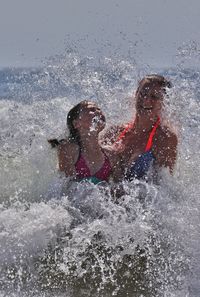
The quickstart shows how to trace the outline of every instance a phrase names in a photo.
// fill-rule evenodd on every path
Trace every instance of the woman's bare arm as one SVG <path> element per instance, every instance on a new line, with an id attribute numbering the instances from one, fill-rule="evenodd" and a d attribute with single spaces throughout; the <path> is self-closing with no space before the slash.
<path id="1" fill-rule="evenodd" d="M 67 141 L 63 141 L 58 147 L 58 155 L 59 167 L 60 171 L 65 172 L 66 176 L 75 176 L 75 165 L 77 158 L 78 160 L 79 149 L 77 145 L 70 143 L 66 140 Z"/>
<path id="2" fill-rule="evenodd" d="M 161 135 L 157 142 L 157 144 L 155 148 L 155 152 L 156 160 L 160 168 L 161 167 L 165 167 L 169 168 L 170 173 L 173 174 L 173 172 L 177 157 L 177 150 L 178 140 L 176 135 L 172 132 L 168 130 L 163 134 L 165 135 Z"/>
<path id="3" fill-rule="evenodd" d="M 123 177 L 122 165 L 121 160 L 120 154 L 116 151 L 112 149 L 112 146 L 107 146 L 107 148 L 104 147 L 104 150 L 110 161 L 112 169 L 112 177 L 114 182 L 119 182 Z"/>
<path id="4" fill-rule="evenodd" d="M 124 126 L 120 126 L 115 125 L 117 126 L 112 126 L 108 128 L 103 130 L 100 134 L 99 138 L 99 142 L 100 142 L 102 146 L 113 145 L 116 141 L 119 134 L 124 130 Z"/>

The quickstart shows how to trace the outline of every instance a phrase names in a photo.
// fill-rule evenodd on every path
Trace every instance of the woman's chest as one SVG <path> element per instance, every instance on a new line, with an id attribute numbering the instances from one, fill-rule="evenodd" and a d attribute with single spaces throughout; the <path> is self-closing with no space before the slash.
<path id="1" fill-rule="evenodd" d="M 147 144 L 148 142 L 148 135 L 147 135 L 140 133 L 137 134 L 129 135 L 124 139 L 123 144 L 127 153 L 131 154 L 140 154 L 144 152 Z"/>

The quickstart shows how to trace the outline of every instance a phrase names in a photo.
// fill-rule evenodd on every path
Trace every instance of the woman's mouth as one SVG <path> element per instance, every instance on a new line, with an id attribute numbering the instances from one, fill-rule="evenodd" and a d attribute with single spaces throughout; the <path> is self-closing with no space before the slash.
<path id="1" fill-rule="evenodd" d="M 139 107 L 143 110 L 151 111 L 153 108 L 153 106 L 141 106 Z"/>
<path id="2" fill-rule="evenodd" d="M 90 126 L 90 131 L 92 131 L 96 130 L 99 124 L 101 125 L 101 124 L 105 123 L 105 117 L 102 115 L 98 116 L 100 115 L 95 116 L 92 120 L 91 127 Z"/>

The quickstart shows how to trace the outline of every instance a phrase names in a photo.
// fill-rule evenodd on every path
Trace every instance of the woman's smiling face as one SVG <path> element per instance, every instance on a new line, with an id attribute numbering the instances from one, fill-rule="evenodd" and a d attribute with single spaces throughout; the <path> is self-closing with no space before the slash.
<path id="1" fill-rule="evenodd" d="M 105 127 L 105 117 L 102 112 L 101 110 L 95 103 L 91 102 L 87 102 L 81 109 L 79 114 L 79 118 L 76 121 L 78 125 L 77 126 L 78 129 L 80 130 L 84 130 L 90 132 L 94 131 L 99 132 Z"/>
<path id="2" fill-rule="evenodd" d="M 138 89 L 136 95 L 136 108 L 139 115 L 152 118 L 159 117 L 160 115 L 163 103 L 164 95 L 164 91 L 162 87 L 157 84 L 149 83 L 143 83 Z"/>

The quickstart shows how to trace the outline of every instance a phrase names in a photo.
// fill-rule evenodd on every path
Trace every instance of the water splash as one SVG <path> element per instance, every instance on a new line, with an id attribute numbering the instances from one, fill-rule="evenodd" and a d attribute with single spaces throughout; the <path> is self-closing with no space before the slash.
<path id="1" fill-rule="evenodd" d="M 105 59 L 99 64 L 92 58 L 81 58 L 76 54 L 70 53 L 56 58 L 37 72 L 18 70 L 6 74 L 9 78 L 4 83 L 4 98 L 0 102 L 1 112 L 0 161 L 1 165 L 0 180 L 1 180 L 0 237 L 1 250 L 0 255 L 1 269 L 0 274 L 1 294 L 13 296 L 58 296 L 63 296 L 63 291 L 72 296 L 198 296 L 200 289 L 199 281 L 200 269 L 197 259 L 199 258 L 199 191 L 199 154 L 199 102 L 198 91 L 199 73 L 190 70 L 170 69 L 164 73 L 170 77 L 175 86 L 166 102 L 167 115 L 179 126 L 179 152 L 174 179 L 167 172 L 163 171 L 161 185 L 148 184 L 135 181 L 124 185 L 125 193 L 120 201 L 113 201 L 112 191 L 109 186 L 79 185 L 69 185 L 68 180 L 59 175 L 56 168 L 57 164 L 56 152 L 49 147 L 47 140 L 67 133 L 65 123 L 67 111 L 75 104 L 84 99 L 95 100 L 103 110 L 109 123 L 126 122 L 132 117 L 132 103 L 130 97 L 135 89 L 139 71 L 130 61 Z"/>

